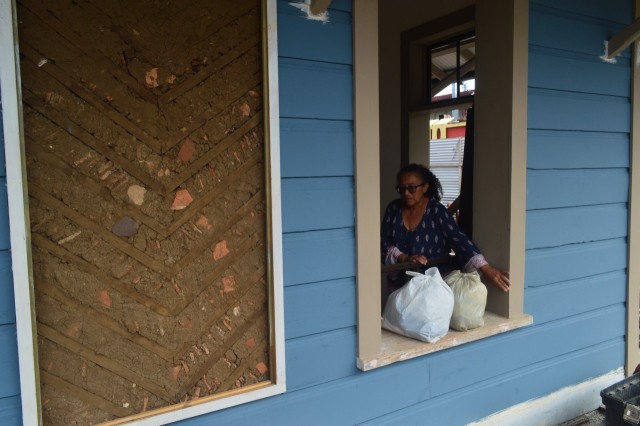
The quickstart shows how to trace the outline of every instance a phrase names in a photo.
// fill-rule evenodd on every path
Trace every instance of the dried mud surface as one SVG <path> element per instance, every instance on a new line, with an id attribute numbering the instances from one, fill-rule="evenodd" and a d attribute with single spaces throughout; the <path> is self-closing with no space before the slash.
<path id="1" fill-rule="evenodd" d="M 95 424 L 229 391 L 270 380 L 266 222 L 260 2 L 256 0 L 173 2 L 68 1 L 54 2 L 30 0 L 18 2 L 29 196 L 43 414 L 47 424 Z"/>

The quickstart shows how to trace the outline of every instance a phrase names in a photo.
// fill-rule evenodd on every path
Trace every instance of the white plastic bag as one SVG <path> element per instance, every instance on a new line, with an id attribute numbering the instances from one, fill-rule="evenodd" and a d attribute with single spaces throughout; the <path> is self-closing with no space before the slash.
<path id="1" fill-rule="evenodd" d="M 386 329 L 402 335 L 431 343 L 435 342 L 447 334 L 454 304 L 454 300 L 452 291 L 442 278 L 437 268 L 431 267 L 423 274 L 410 271 L 405 272 L 414 277 L 401 288 L 393 292 L 389 297 L 384 312 L 382 326 Z"/>
<path id="2" fill-rule="evenodd" d="M 451 328 L 461 331 L 464 331 L 480 327 L 484 325 L 484 321 L 483 317 L 486 306 L 487 298 L 487 289 L 481 281 L 478 272 L 464 273 L 456 270 L 445 277 L 445 282 L 451 287 L 454 297 L 454 307 L 451 322 Z"/>

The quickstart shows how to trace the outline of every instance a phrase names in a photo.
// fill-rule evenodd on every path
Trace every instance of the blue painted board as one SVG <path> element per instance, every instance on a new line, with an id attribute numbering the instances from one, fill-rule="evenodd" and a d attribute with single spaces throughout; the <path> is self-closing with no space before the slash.
<path id="1" fill-rule="evenodd" d="M 227 426 L 265 425 L 269 426 L 302 425 L 308 426 L 319 425 L 353 425 L 421 402 L 428 399 L 429 367 L 422 357 L 365 373 L 359 372 L 358 374 L 334 381 L 322 386 L 309 387 L 295 392 L 254 402 L 215 413 L 180 422 L 175 424 L 194 426 L 200 425 L 223 424 Z"/>
<path id="2" fill-rule="evenodd" d="M 8 206 L 7 181 L 5 176 L 0 179 L 0 250 L 6 250 L 10 249 L 9 219 Z"/>
<path id="3" fill-rule="evenodd" d="M 592 55 L 574 54 L 566 51 L 532 46 L 529 50 L 529 87 L 541 88 L 598 94 L 617 96 L 630 96 L 631 69 L 628 58 L 619 58 L 616 64 L 606 63 Z"/>
<path id="4" fill-rule="evenodd" d="M 622 238 L 578 245 L 572 245 L 548 249 L 528 250 L 525 254 L 525 287 L 534 287 L 601 274 L 614 271 L 624 270 L 627 265 L 627 247 L 626 240 Z"/>
<path id="5" fill-rule="evenodd" d="M 352 10 L 352 0 L 332 0 L 329 10 L 339 10 L 351 12 Z"/>
<path id="6" fill-rule="evenodd" d="M 0 424 L 4 426 L 18 426 L 22 425 L 21 399 L 19 395 L 15 395 L 17 396 L 8 397 L 0 399 Z"/>
<path id="7" fill-rule="evenodd" d="M 282 177 L 353 176 L 354 172 L 354 158 L 353 125 L 350 121 L 289 119 L 280 119 L 281 174 Z"/>
<path id="8" fill-rule="evenodd" d="M 354 190 L 353 177 L 335 177 L 333 178 L 290 178 L 282 180 L 282 209 L 283 233 L 350 227 L 353 227 L 355 210 L 354 199 Z"/>
<path id="9" fill-rule="evenodd" d="M 280 117 L 289 118 L 303 118 L 349 120 L 353 120 L 353 100 L 352 67 L 348 65 L 324 63 L 295 59 L 279 58 Z"/>
<path id="10" fill-rule="evenodd" d="M 356 366 L 357 338 L 355 326 L 343 329 L 299 338 L 287 341 L 286 352 L 287 390 L 291 391 L 328 382 L 360 373 Z"/>
<path id="11" fill-rule="evenodd" d="M 352 0 L 332 0 L 329 7 L 330 14 L 332 10 L 336 10 L 348 12 L 352 12 Z M 287 5 L 290 3 L 304 3 L 306 0 L 278 0 L 278 5 L 279 11 L 283 6 L 281 5 Z"/>
<path id="12" fill-rule="evenodd" d="M 284 286 L 353 277 L 355 276 L 355 236 L 353 227 L 334 230 L 287 234 L 283 235 Z"/>
<path id="13" fill-rule="evenodd" d="M 356 325 L 356 284 L 354 278 L 285 287 L 284 291 L 285 321 L 285 330 L 286 338 L 290 339 Z"/>
<path id="14" fill-rule="evenodd" d="M 525 291 L 524 304 L 524 311 L 533 316 L 536 325 L 557 320 L 614 304 L 624 304 L 626 300 L 626 275 L 623 270 L 590 277 L 573 280 L 546 286 L 529 288 Z"/>
<path id="15" fill-rule="evenodd" d="M 278 2 L 278 56 L 283 57 L 295 58 L 352 65 L 353 60 L 352 43 L 351 13 L 334 10 L 329 11 L 329 21 L 325 23 L 308 19 L 305 14 L 288 2 Z"/>
<path id="16" fill-rule="evenodd" d="M 623 133 L 530 130 L 529 130 L 527 141 L 527 168 L 532 169 L 565 169 L 588 168 L 629 168 L 629 133 Z"/>
<path id="17" fill-rule="evenodd" d="M 530 365 L 555 358 L 571 352 L 588 348 L 625 335 L 626 323 L 626 310 L 622 303 L 542 325 L 529 327 L 494 338 L 482 340 L 478 342 L 457 347 L 453 350 L 443 351 L 430 359 L 431 381 L 431 392 L 433 396 L 448 393 L 497 376 L 524 368 Z"/>
<path id="18" fill-rule="evenodd" d="M 5 155 L 4 138 L 3 121 L 0 117 L 0 177 L 6 177 Z M 2 113 L 1 103 L 0 105 L 0 116 L 1 118 L 2 116 L 1 111 Z"/>
<path id="19" fill-rule="evenodd" d="M 13 281 L 11 259 L 11 255 L 10 251 L 6 250 L 4 251 L 0 251 L 0 325 L 15 323 L 15 309 L 13 285 Z"/>
<path id="20" fill-rule="evenodd" d="M 527 197 L 526 202 L 527 210 L 593 205 L 611 203 L 626 203 L 628 199 L 629 183 L 629 175 L 627 169 L 583 169 L 561 170 L 531 170 L 527 172 Z"/>
<path id="21" fill-rule="evenodd" d="M 393 412 L 362 424 L 369 426 L 378 425 L 426 426 L 461 425 L 480 420 L 492 414 L 523 402 L 544 396 L 561 389 L 610 372 L 624 365 L 625 348 L 623 339 L 617 339 L 599 345 L 565 355 L 561 357 L 524 368 L 506 375 L 498 376 L 473 387 L 440 396 L 400 411 Z"/>
<path id="22" fill-rule="evenodd" d="M 601 20 L 605 20 L 612 21 L 626 25 L 632 21 L 633 13 L 632 3 L 625 0 L 605 1 L 592 0 L 588 1 L 582 0 L 563 0 L 560 2 L 556 0 L 530 0 L 530 5 L 540 5 L 560 9 L 572 15 L 584 15 Z"/>
<path id="23" fill-rule="evenodd" d="M 526 215 L 526 249 L 544 248 L 623 237 L 627 236 L 627 221 L 628 211 L 626 203 L 599 205 L 583 207 L 564 208 L 528 211 Z"/>
<path id="24" fill-rule="evenodd" d="M 551 90 L 530 88 L 528 95 L 528 129 L 534 129 L 612 132 L 629 132 L 631 112 L 629 99 L 625 98 L 609 96 L 584 94 Z"/>
<path id="25" fill-rule="evenodd" d="M 609 39 L 625 26 L 625 24 L 577 15 L 573 13 L 535 4 L 530 6 L 529 25 L 529 44 L 587 54 L 597 58 L 604 54 L 604 41 Z M 629 56 L 629 48 L 623 52 L 623 56 Z M 630 22 L 633 15 L 629 15 L 629 19 L 625 22 Z"/>
<path id="26" fill-rule="evenodd" d="M 17 336 L 15 324 L 0 326 L 0 369 L 3 373 L 0 383 L 0 398 L 3 398 L 20 394 L 20 387 L 18 369 Z"/>

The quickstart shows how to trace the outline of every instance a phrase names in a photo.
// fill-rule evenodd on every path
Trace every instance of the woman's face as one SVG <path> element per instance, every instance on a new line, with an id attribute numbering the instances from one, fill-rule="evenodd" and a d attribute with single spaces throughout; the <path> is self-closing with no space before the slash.
<path id="1" fill-rule="evenodd" d="M 405 207 L 411 207 L 420 203 L 425 197 L 425 195 L 429 187 L 429 184 L 425 183 L 418 174 L 412 173 L 406 173 L 401 175 L 398 183 L 399 191 Z M 411 193 L 409 189 L 415 188 L 415 192 Z"/>

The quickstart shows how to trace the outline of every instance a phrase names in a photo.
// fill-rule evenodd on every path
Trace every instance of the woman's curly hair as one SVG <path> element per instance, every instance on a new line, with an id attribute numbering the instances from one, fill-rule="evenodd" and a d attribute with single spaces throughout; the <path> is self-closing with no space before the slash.
<path id="1" fill-rule="evenodd" d="M 438 178 L 426 167 L 422 165 L 414 163 L 411 163 L 401 168 L 398 172 L 397 177 L 397 181 L 400 181 L 401 176 L 412 173 L 418 175 L 424 183 L 428 183 L 429 185 L 428 189 L 425 195 L 430 199 L 434 199 L 435 201 L 440 202 L 443 192 L 441 184 Z"/>

